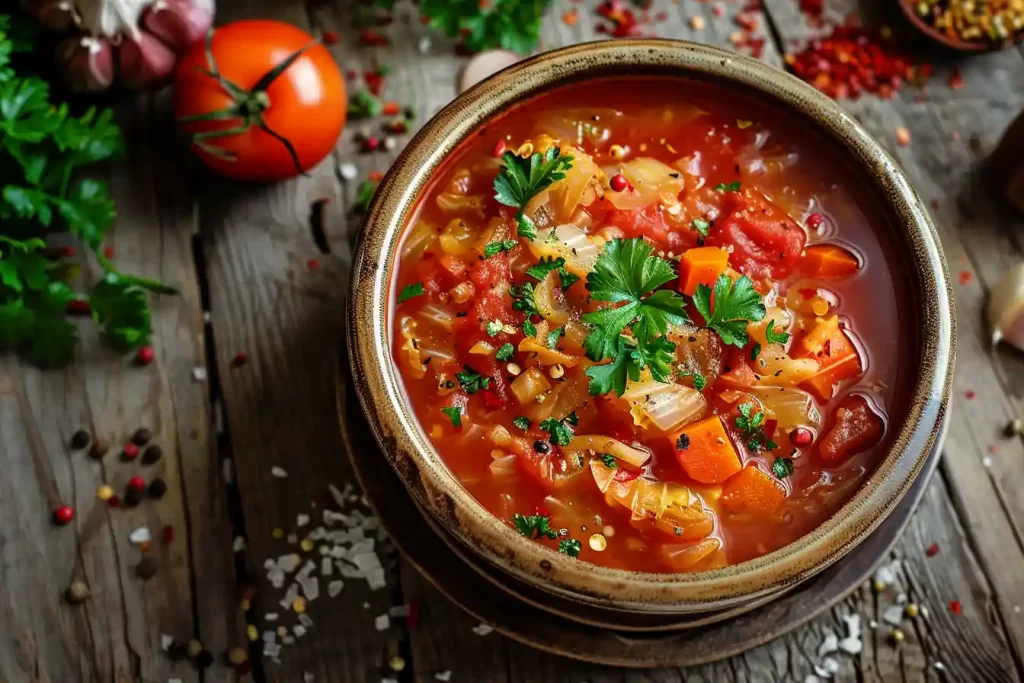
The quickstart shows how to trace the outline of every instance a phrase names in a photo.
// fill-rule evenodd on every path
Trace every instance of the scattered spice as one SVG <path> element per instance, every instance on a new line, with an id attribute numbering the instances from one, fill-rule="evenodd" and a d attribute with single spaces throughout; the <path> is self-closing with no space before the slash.
<path id="1" fill-rule="evenodd" d="M 76 605 L 80 604 L 90 597 L 91 593 L 87 585 L 83 582 L 79 580 L 74 580 L 66 589 L 64 595 L 65 599 L 69 604 Z"/>
<path id="2" fill-rule="evenodd" d="M 110 500 L 114 495 L 114 491 L 110 486 L 106 485 L 101 485 L 97 490 L 97 498 L 102 501 L 106 502 Z"/>
<path id="3" fill-rule="evenodd" d="M 136 430 L 131 439 L 131 442 L 140 447 L 144 446 L 152 440 L 153 435 L 151 430 L 143 427 Z"/>
<path id="4" fill-rule="evenodd" d="M 161 540 L 164 545 L 170 545 L 174 539 L 174 535 L 175 531 L 173 525 L 167 524 L 162 527 L 161 532 Z"/>
<path id="5" fill-rule="evenodd" d="M 609 184 L 611 189 L 616 192 L 622 192 L 627 190 L 629 186 L 628 180 L 621 174 L 616 174 L 610 179 Z"/>
<path id="6" fill-rule="evenodd" d="M 322 39 L 323 44 L 326 46 L 331 46 L 336 45 L 339 41 L 339 37 L 337 32 L 329 30 L 324 32 Z"/>
<path id="7" fill-rule="evenodd" d="M 898 145 L 905 147 L 909 145 L 911 141 L 911 137 L 910 133 L 908 129 L 904 127 L 899 127 L 896 131 L 896 140 Z"/>
<path id="8" fill-rule="evenodd" d="M 918 616 L 920 612 L 918 605 L 914 603 L 908 603 L 905 608 L 905 612 L 906 616 L 910 618 L 914 618 Z"/>
<path id="9" fill-rule="evenodd" d="M 128 488 L 125 492 L 124 496 L 122 500 L 124 507 L 131 508 L 137 507 L 141 503 L 142 497 L 141 492 L 133 488 Z"/>
<path id="10" fill-rule="evenodd" d="M 398 655 L 394 655 L 389 661 L 389 667 L 394 671 L 399 672 L 404 670 L 406 665 L 405 659 Z"/>
<path id="11" fill-rule="evenodd" d="M 1014 0 L 987 0 L 980 2 L 976 0 L 918 0 L 916 7 L 917 14 L 947 38 L 971 43 L 1000 44 L 1014 40 L 1018 36 L 1024 35 L 1024 5 Z"/>
<path id="12" fill-rule="evenodd" d="M 704 29 L 706 24 L 705 19 L 701 16 L 697 15 L 691 17 L 689 22 L 692 29 L 696 31 L 700 31 Z"/>
<path id="13" fill-rule="evenodd" d="M 122 451 L 122 457 L 127 460 L 134 460 L 138 456 L 140 451 L 139 446 L 134 443 L 130 442 L 125 444 Z"/>
<path id="14" fill-rule="evenodd" d="M 65 312 L 67 315 L 74 316 L 87 316 L 91 315 L 91 308 L 89 302 L 81 299 L 73 299 L 66 304 Z"/>
<path id="15" fill-rule="evenodd" d="M 150 346 L 143 346 L 136 352 L 136 362 L 140 365 L 149 365 L 154 361 L 155 357 L 154 349 Z"/>
<path id="16" fill-rule="evenodd" d="M 72 507 L 67 505 L 61 505 L 53 511 L 52 515 L 54 523 L 61 526 L 69 524 L 74 519 L 74 511 Z"/>
<path id="17" fill-rule="evenodd" d="M 166 482 L 161 478 L 156 478 L 149 484 L 148 493 L 151 498 L 158 499 L 164 496 L 167 490 Z"/>
<path id="18" fill-rule="evenodd" d="M 576 8 L 572 8 L 562 14 L 561 19 L 564 24 L 568 26 L 574 26 L 578 23 L 579 17 L 579 10 Z"/>
<path id="19" fill-rule="evenodd" d="M 964 394 L 966 399 L 969 400 L 975 399 L 976 395 L 975 391 L 971 389 L 967 389 Z"/>
<path id="20" fill-rule="evenodd" d="M 201 669 L 206 669 L 213 665 L 215 659 L 212 653 L 207 650 L 203 650 L 196 658 L 195 663 Z"/>
<path id="21" fill-rule="evenodd" d="M 148 580 L 152 578 L 158 573 L 159 567 L 159 562 L 151 555 L 146 555 L 141 558 L 135 569 L 137 576 L 145 580 Z"/>
<path id="22" fill-rule="evenodd" d="M 98 436 L 93 442 L 92 446 L 89 453 L 93 459 L 100 459 L 106 455 L 109 451 L 110 445 L 109 441 Z"/>
<path id="23" fill-rule="evenodd" d="M 962 614 L 962 605 L 960 601 L 954 600 L 949 603 L 949 608 L 950 612 L 956 615 Z"/>
<path id="24" fill-rule="evenodd" d="M 1020 434 L 1024 433 L 1024 422 L 1019 418 L 1014 418 L 1009 421 L 1004 428 L 1004 435 L 1009 438 L 1020 435 Z"/>
<path id="25" fill-rule="evenodd" d="M 141 460 L 142 464 L 147 465 L 152 465 L 158 462 L 162 457 L 162 448 L 158 445 L 155 444 L 150 446 L 143 452 Z"/>
<path id="26" fill-rule="evenodd" d="M 185 652 L 187 657 L 191 659 L 197 658 L 204 650 L 203 644 L 198 639 L 192 639 L 187 643 Z"/>
<path id="27" fill-rule="evenodd" d="M 235 354 L 232 360 L 231 366 L 235 367 L 241 367 L 247 363 L 247 355 L 245 351 L 240 351 Z"/>
<path id="28" fill-rule="evenodd" d="M 248 661 L 248 655 L 244 648 L 238 647 L 233 647 L 228 650 L 225 656 L 228 663 L 234 667 L 238 667 Z"/>
<path id="29" fill-rule="evenodd" d="M 84 430 L 78 430 L 73 435 L 69 443 L 72 449 L 79 450 L 83 449 L 90 444 L 90 435 Z"/>
<path id="30" fill-rule="evenodd" d="M 813 441 L 813 433 L 808 429 L 803 427 L 799 427 L 791 431 L 790 438 L 794 446 L 801 447 L 809 446 Z"/>
<path id="31" fill-rule="evenodd" d="M 905 634 L 901 629 L 897 628 L 892 631 L 891 638 L 894 643 L 899 644 L 905 640 Z"/>
<path id="32" fill-rule="evenodd" d="M 110 497 L 107 501 L 108 506 L 112 508 L 117 508 L 121 507 L 122 503 L 121 497 L 115 494 Z"/>
<path id="33" fill-rule="evenodd" d="M 129 489 L 134 490 L 140 492 L 140 493 L 146 489 L 146 484 L 144 480 L 141 476 L 135 475 L 130 478 L 127 485 Z"/>

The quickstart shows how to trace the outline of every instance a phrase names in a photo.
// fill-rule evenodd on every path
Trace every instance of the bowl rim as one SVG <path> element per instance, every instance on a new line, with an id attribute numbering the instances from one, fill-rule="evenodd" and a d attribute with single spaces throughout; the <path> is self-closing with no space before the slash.
<path id="1" fill-rule="evenodd" d="M 586 42 L 545 53 L 505 69 L 462 94 L 435 115 L 409 143 L 382 180 L 363 223 L 352 268 L 347 326 L 350 362 L 360 402 L 382 451 L 412 496 L 463 543 L 499 569 L 552 592 L 596 604 L 655 611 L 691 611 L 728 606 L 786 588 L 833 564 L 876 528 L 901 499 L 922 468 L 949 402 L 955 356 L 955 320 L 950 279 L 938 236 L 925 207 L 891 156 L 847 113 L 833 101 L 791 75 L 753 59 L 710 46 L 665 39 Z M 556 87 L 607 76 L 640 74 L 720 81 L 772 100 L 774 105 L 802 112 L 864 172 L 864 184 L 886 203 L 887 217 L 903 228 L 899 238 L 906 243 L 919 308 L 920 340 L 918 376 L 912 383 L 906 417 L 887 454 L 864 484 L 833 516 L 801 538 L 764 556 L 715 570 L 681 574 L 662 574 L 615 569 L 576 560 L 523 537 L 483 507 L 458 481 L 437 454 L 406 401 L 403 383 L 392 360 L 390 308 L 398 244 L 419 196 L 449 153 L 485 122 L 522 101 Z"/>

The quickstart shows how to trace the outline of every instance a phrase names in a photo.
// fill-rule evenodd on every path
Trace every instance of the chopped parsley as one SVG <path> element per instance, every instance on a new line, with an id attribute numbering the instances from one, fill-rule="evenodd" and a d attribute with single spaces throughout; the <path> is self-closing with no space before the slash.
<path id="1" fill-rule="evenodd" d="M 455 375 L 463 390 L 468 394 L 473 394 L 482 389 L 488 389 L 491 377 L 483 377 L 474 371 L 470 366 L 466 365 L 463 370 Z"/>
<path id="2" fill-rule="evenodd" d="M 776 457 L 772 465 L 772 472 L 779 480 L 784 479 L 794 473 L 794 469 L 792 458 L 781 457 Z"/>
<path id="3" fill-rule="evenodd" d="M 740 191 L 741 187 L 741 181 L 735 181 L 730 183 L 720 183 L 713 188 L 717 191 L 724 192 L 736 192 Z"/>
<path id="4" fill-rule="evenodd" d="M 561 289 L 565 290 L 574 283 L 579 280 L 578 276 L 564 269 L 565 261 L 562 257 L 555 258 L 550 256 L 542 259 L 538 264 L 527 269 L 526 274 L 542 282 L 551 271 L 558 271 Z"/>
<path id="5" fill-rule="evenodd" d="M 512 420 L 512 424 L 519 429 L 525 431 L 529 429 L 531 425 L 531 421 L 524 416 L 517 416 Z"/>
<path id="6" fill-rule="evenodd" d="M 711 288 L 703 284 L 697 286 L 693 299 L 695 306 L 705 319 L 708 328 L 717 332 L 725 344 L 743 348 L 749 341 L 746 331 L 746 324 L 751 321 L 757 322 L 764 318 L 766 309 L 761 296 L 757 293 L 751 280 L 745 276 L 741 276 L 734 284 L 727 275 L 721 274 L 715 282 L 713 300 Z M 715 303 L 712 309 L 712 299 Z"/>
<path id="7" fill-rule="evenodd" d="M 769 321 L 765 331 L 766 341 L 770 344 L 774 343 L 785 344 L 789 339 L 790 335 L 786 332 L 778 332 L 773 329 L 774 325 L 774 319 L 769 320 Z"/>
<path id="8" fill-rule="evenodd" d="M 565 172 L 572 167 L 573 156 L 562 156 L 557 148 L 551 147 L 543 154 L 539 152 L 527 158 L 520 157 L 511 152 L 506 152 L 502 158 L 502 165 L 494 182 L 495 198 L 499 203 L 518 209 L 516 216 L 518 226 L 517 231 L 519 236 L 532 240 L 537 237 L 537 227 L 523 211 L 531 199 L 554 183 L 565 178 Z"/>
<path id="9" fill-rule="evenodd" d="M 553 418 L 547 418 L 539 424 L 540 429 L 549 433 L 551 443 L 560 446 L 567 446 L 572 440 L 573 436 L 573 432 L 568 425 L 577 425 L 578 419 L 574 411 L 561 420 Z"/>
<path id="10" fill-rule="evenodd" d="M 540 315 L 536 308 L 534 294 L 534 285 L 531 283 L 524 283 L 518 287 L 512 284 L 509 288 L 509 292 L 513 299 L 513 309 L 524 312 L 528 317 L 534 314 Z"/>
<path id="11" fill-rule="evenodd" d="M 751 349 L 751 359 L 752 361 L 756 360 L 759 356 L 761 352 L 761 346 L 759 342 L 755 342 Z"/>
<path id="12" fill-rule="evenodd" d="M 597 457 L 605 466 L 611 469 L 617 469 L 618 467 L 617 461 L 615 459 L 611 454 L 604 453 L 602 454 L 598 454 Z"/>
<path id="13" fill-rule="evenodd" d="M 772 450 L 778 447 L 776 443 L 767 437 L 764 431 L 765 415 L 764 411 L 754 412 L 756 405 L 748 402 L 738 405 L 740 416 L 735 418 L 735 426 L 741 430 L 746 441 L 747 448 L 754 453 L 759 453 L 762 449 Z"/>
<path id="14" fill-rule="evenodd" d="M 587 357 L 594 361 L 613 359 L 610 364 L 592 366 L 585 372 L 590 378 L 590 394 L 597 395 L 613 391 L 620 396 L 624 393 L 627 379 L 638 380 L 642 369 L 649 368 L 653 379 L 664 382 L 669 380 L 675 345 L 664 336 L 670 324 L 679 325 L 689 321 L 681 294 L 668 289 L 654 291 L 677 277 L 669 262 L 653 255 L 653 247 L 640 238 L 611 240 L 587 277 L 587 289 L 594 300 L 623 304 L 584 314 L 583 319 L 595 327 L 583 342 Z M 628 326 L 633 337 L 628 339 L 622 335 Z"/>
<path id="15" fill-rule="evenodd" d="M 420 282 L 416 282 L 403 287 L 398 296 L 398 302 L 401 303 L 409 299 L 424 295 L 425 291 L 423 284 Z"/>
<path id="16" fill-rule="evenodd" d="M 580 541 L 574 538 L 570 538 L 568 539 L 560 539 L 558 547 L 558 551 L 571 557 L 577 558 L 582 548 Z"/>
<path id="17" fill-rule="evenodd" d="M 491 258 L 502 252 L 509 251 L 515 247 L 518 243 L 518 241 L 513 239 L 511 240 L 501 241 L 487 244 L 484 249 L 484 254 L 486 258 Z"/>
<path id="18" fill-rule="evenodd" d="M 500 361 L 506 361 L 512 358 L 515 352 L 515 347 L 510 343 L 505 343 L 496 351 L 496 359 Z"/>
<path id="19" fill-rule="evenodd" d="M 702 374 L 698 373 L 694 373 L 692 381 L 693 381 L 693 387 L 698 391 L 703 391 L 707 383 L 706 378 Z"/>
<path id="20" fill-rule="evenodd" d="M 709 222 L 701 218 L 695 218 L 692 222 L 693 227 L 701 236 L 706 237 L 709 235 L 710 226 Z"/>
<path id="21" fill-rule="evenodd" d="M 499 334 L 504 330 L 504 326 L 502 322 L 498 320 L 494 320 L 487 323 L 485 328 L 487 333 L 490 337 L 494 337 Z"/>
<path id="22" fill-rule="evenodd" d="M 564 328 L 556 328 L 549 333 L 546 338 L 546 344 L 549 349 L 554 349 L 556 346 L 560 337 L 564 335 Z"/>
<path id="23" fill-rule="evenodd" d="M 537 333 L 536 326 L 528 319 L 523 322 L 522 329 L 524 335 L 530 337 L 535 337 Z"/>
<path id="24" fill-rule="evenodd" d="M 531 539 L 540 539 L 542 538 L 557 539 L 557 532 L 550 527 L 550 521 L 548 517 L 543 515 L 535 515 L 525 516 L 519 513 L 514 513 L 512 519 L 513 524 L 516 530 L 522 535 Z"/>
<path id="25" fill-rule="evenodd" d="M 461 408 L 457 406 L 452 407 L 447 407 L 441 408 L 441 412 L 449 419 L 453 427 L 459 428 L 462 426 L 461 415 Z"/>

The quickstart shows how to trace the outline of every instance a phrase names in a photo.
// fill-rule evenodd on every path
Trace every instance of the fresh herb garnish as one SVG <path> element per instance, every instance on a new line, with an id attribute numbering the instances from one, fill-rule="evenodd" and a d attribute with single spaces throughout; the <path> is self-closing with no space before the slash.
<path id="1" fill-rule="evenodd" d="M 398 302 L 401 303 L 412 298 L 424 295 L 425 293 L 424 285 L 420 282 L 418 282 L 409 284 L 402 288 L 398 296 Z"/>
<path id="2" fill-rule="evenodd" d="M 772 450 L 778 447 L 774 441 L 768 439 L 764 431 L 765 415 L 764 411 L 754 412 L 756 406 L 752 403 L 744 403 L 737 406 L 741 415 L 735 418 L 735 426 L 741 430 L 746 441 L 747 448 L 754 453 L 758 453 L 763 449 Z"/>
<path id="3" fill-rule="evenodd" d="M 689 321 L 682 296 L 671 290 L 654 290 L 677 277 L 668 261 L 653 255 L 653 247 L 640 238 L 611 240 L 587 277 L 587 288 L 593 299 L 622 305 L 584 314 L 583 319 L 595 327 L 583 343 L 587 356 L 597 362 L 611 357 L 612 364 L 591 367 L 585 372 L 591 378 L 590 393 L 595 395 L 614 390 L 619 396 L 624 393 L 627 378 L 637 382 L 642 368 L 649 368 L 653 378 L 659 381 L 669 381 L 675 345 L 664 336 L 670 325 L 680 325 Z M 627 326 L 633 334 L 629 341 L 622 335 Z"/>
<path id="4" fill-rule="evenodd" d="M 565 259 L 561 257 L 555 258 L 550 256 L 543 259 L 536 265 L 529 268 L 525 271 L 527 275 L 533 277 L 539 281 L 543 281 L 551 271 L 557 270 L 559 276 L 561 289 L 566 289 L 574 283 L 579 280 L 578 276 L 567 271 L 564 267 L 565 263 Z"/>
<path id="5" fill-rule="evenodd" d="M 772 472 L 779 480 L 784 479 L 794 473 L 794 466 L 791 458 L 781 457 L 776 457 L 772 465 Z"/>
<path id="6" fill-rule="evenodd" d="M 558 551 L 571 557 L 578 558 L 579 555 L 582 548 L 580 541 L 574 538 L 567 539 L 561 539 L 559 542 Z"/>
<path id="7" fill-rule="evenodd" d="M 618 465 L 616 459 L 610 454 L 604 453 L 602 454 L 598 454 L 597 457 L 607 468 L 613 469 L 617 469 Z"/>
<path id="8" fill-rule="evenodd" d="M 698 391 L 703 391 L 707 383 L 706 378 L 702 374 L 698 373 L 694 373 L 692 381 L 693 383 L 693 387 Z"/>
<path id="9" fill-rule="evenodd" d="M 574 425 L 579 421 L 574 412 L 570 414 L 561 420 L 553 418 L 547 418 L 539 424 L 540 429 L 549 433 L 551 443 L 560 446 L 567 446 L 572 440 L 573 436 L 573 432 L 568 425 Z"/>
<path id="10" fill-rule="evenodd" d="M 535 337 L 537 334 L 536 326 L 528 319 L 522 324 L 522 329 L 524 336 L 531 337 Z"/>
<path id="11" fill-rule="evenodd" d="M 368 179 L 364 179 L 360 184 L 357 190 L 357 194 L 355 202 L 355 211 L 365 214 L 368 210 L 380 181 L 375 181 Z"/>
<path id="12" fill-rule="evenodd" d="M 774 319 L 770 319 L 765 331 L 766 341 L 770 344 L 776 343 L 784 344 L 790 339 L 790 334 L 786 332 L 777 332 L 773 329 L 774 325 Z"/>
<path id="13" fill-rule="evenodd" d="M 461 408 L 457 406 L 452 407 L 445 407 L 441 408 L 441 412 L 449 419 L 453 427 L 459 428 L 462 426 L 461 415 Z"/>
<path id="14" fill-rule="evenodd" d="M 550 527 L 550 521 L 548 517 L 543 515 L 535 515 L 525 516 L 519 513 L 514 513 L 512 519 L 513 524 L 516 530 L 522 535 L 531 539 L 540 539 L 542 538 L 557 539 L 557 532 Z"/>
<path id="15" fill-rule="evenodd" d="M 514 285 L 509 286 L 509 292 L 513 299 L 512 305 L 514 309 L 524 312 L 529 320 L 530 315 L 539 314 L 536 308 L 533 283 L 527 282 L 518 287 Z"/>
<path id="16" fill-rule="evenodd" d="M 546 340 L 546 344 L 549 349 L 555 349 L 556 346 L 560 337 L 564 335 L 564 328 L 557 328 L 548 333 Z"/>
<path id="17" fill-rule="evenodd" d="M 514 426 L 524 431 L 528 430 L 531 425 L 531 421 L 524 416 L 518 416 L 513 418 L 512 422 Z"/>
<path id="18" fill-rule="evenodd" d="M 494 337 L 503 332 L 504 328 L 504 324 L 499 320 L 495 320 L 486 323 L 485 330 L 490 337 Z"/>
<path id="19" fill-rule="evenodd" d="M 761 347 L 760 343 L 756 342 L 752 345 L 751 352 L 751 360 L 756 361 L 759 356 L 761 352 Z"/>
<path id="20" fill-rule="evenodd" d="M 491 377 L 484 377 L 474 371 L 470 366 L 465 365 L 463 371 L 455 374 L 456 378 L 465 392 L 471 395 L 482 389 L 488 389 Z"/>
<path id="21" fill-rule="evenodd" d="M 511 240 L 501 241 L 487 244 L 484 249 L 484 254 L 486 258 L 490 258 L 502 252 L 509 251 L 515 247 L 518 243 L 518 240 Z"/>
<path id="22" fill-rule="evenodd" d="M 552 4 L 551 0 L 491 0 L 485 3 L 474 0 L 420 0 L 419 7 L 420 14 L 429 20 L 429 25 L 445 33 L 449 38 L 460 39 L 467 50 L 474 53 L 493 48 L 501 48 L 525 55 L 531 53 L 539 38 L 539 32 L 543 15 Z M 391 4 L 394 0 L 378 0 L 379 3 Z"/>
<path id="23" fill-rule="evenodd" d="M 381 114 L 383 106 L 379 99 L 368 90 L 366 88 L 362 88 L 355 93 L 350 100 L 348 108 L 348 115 L 354 119 L 362 119 L 375 117 Z"/>
<path id="24" fill-rule="evenodd" d="M 710 226 L 709 222 L 701 218 L 696 218 L 692 220 L 692 225 L 694 228 L 701 236 L 706 237 L 709 235 Z"/>
<path id="25" fill-rule="evenodd" d="M 565 172 L 571 168 L 573 157 L 561 155 L 558 149 L 552 147 L 542 154 L 538 152 L 527 158 L 520 157 L 511 152 L 506 152 L 502 158 L 503 164 L 494 182 L 495 198 L 500 203 L 517 209 L 518 236 L 533 240 L 537 235 L 537 228 L 531 219 L 523 213 L 525 208 L 531 199 L 555 182 L 565 178 Z"/>
<path id="26" fill-rule="evenodd" d="M 510 343 L 505 343 L 496 351 L 496 359 L 500 361 L 506 361 L 512 358 L 515 352 L 515 347 Z"/>
<path id="27" fill-rule="evenodd" d="M 723 274 L 718 277 L 714 287 L 714 306 L 712 311 L 712 289 L 702 284 L 697 286 L 693 299 L 695 305 L 706 321 L 707 327 L 717 332 L 725 344 L 743 348 L 749 340 L 746 331 L 747 322 L 762 320 L 767 311 L 761 297 L 756 291 L 751 280 L 743 275 L 734 283 L 727 275 Z"/>
<path id="28" fill-rule="evenodd" d="M 717 191 L 724 192 L 738 192 L 741 188 L 741 181 L 735 181 L 730 183 L 720 183 L 713 188 Z"/>

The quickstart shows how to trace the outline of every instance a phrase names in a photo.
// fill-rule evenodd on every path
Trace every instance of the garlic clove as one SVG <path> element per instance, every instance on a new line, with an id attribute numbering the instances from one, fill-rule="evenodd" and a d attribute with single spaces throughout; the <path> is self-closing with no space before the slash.
<path id="1" fill-rule="evenodd" d="M 109 40 L 78 36 L 62 41 L 57 49 L 57 57 L 63 68 L 65 80 L 71 89 L 82 92 L 96 92 L 108 89 L 114 81 L 114 50 Z"/>
<path id="2" fill-rule="evenodd" d="M 136 88 L 155 85 L 168 80 L 173 75 L 177 60 L 176 55 L 155 36 L 142 32 L 137 40 L 123 40 L 119 50 L 119 78 L 122 85 L 131 88 Z"/>
<path id="3" fill-rule="evenodd" d="M 987 319 L 991 330 L 993 346 L 1004 340 L 1020 350 L 1024 350 L 1024 263 L 1020 263 L 1008 270 L 992 290 L 986 308 Z"/>
<path id="4" fill-rule="evenodd" d="M 164 2 L 153 6 L 144 13 L 141 20 L 144 29 L 158 38 L 176 53 L 181 54 L 194 43 L 203 39 L 213 22 L 214 9 L 212 0 L 166 0 Z"/>

